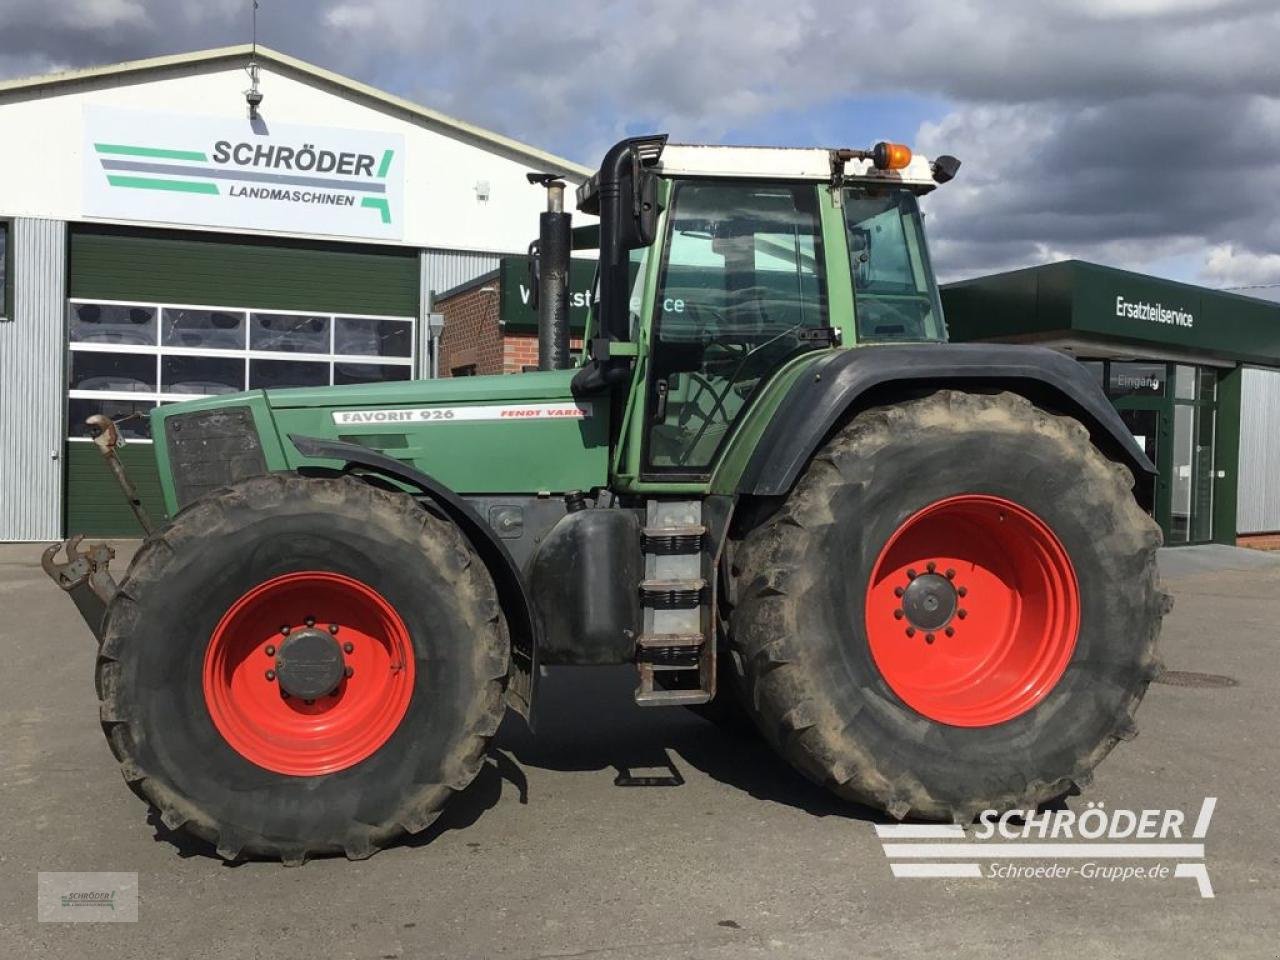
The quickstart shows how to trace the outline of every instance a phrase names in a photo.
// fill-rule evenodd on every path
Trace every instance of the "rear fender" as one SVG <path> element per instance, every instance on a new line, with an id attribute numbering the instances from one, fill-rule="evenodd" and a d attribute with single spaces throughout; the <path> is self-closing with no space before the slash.
<path id="1" fill-rule="evenodd" d="M 787 494 L 814 453 L 839 427 L 860 410 L 938 389 L 981 390 L 1000 389 L 1023 395 L 1040 407 L 1076 418 L 1089 430 L 1092 442 L 1110 458 L 1127 466 L 1135 476 L 1135 496 L 1144 508 L 1151 509 L 1156 470 L 1089 372 L 1080 363 L 1054 350 L 1033 346 L 977 344 L 903 344 L 864 347 L 833 352 L 816 361 L 792 383 L 763 432 L 736 484 L 736 491 L 741 495 L 778 496 Z"/>
<path id="2" fill-rule="evenodd" d="M 428 474 L 375 450 L 356 444 L 290 434 L 288 439 L 305 458 L 343 463 L 348 471 L 357 470 L 382 476 L 414 489 L 430 500 L 452 520 L 469 540 L 493 578 L 510 632 L 512 660 L 507 692 L 508 703 L 530 723 L 538 674 L 538 648 L 537 623 L 524 580 L 510 552 L 489 526 L 464 499 Z"/>

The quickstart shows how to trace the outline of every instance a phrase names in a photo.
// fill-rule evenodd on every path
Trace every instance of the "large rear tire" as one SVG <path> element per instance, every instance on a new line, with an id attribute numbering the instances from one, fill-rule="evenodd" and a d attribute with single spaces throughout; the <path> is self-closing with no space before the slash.
<path id="1" fill-rule="evenodd" d="M 1083 785 L 1116 742 L 1134 735 L 1134 711 L 1159 668 L 1154 649 L 1167 599 L 1158 586 L 1155 559 L 1161 531 L 1134 501 L 1130 471 L 1102 456 L 1079 421 L 1047 413 L 1015 394 L 972 394 L 948 390 L 897 405 L 860 413 L 817 454 L 781 508 L 746 536 L 732 558 L 737 597 L 731 633 L 742 662 L 752 710 L 765 736 L 800 771 L 844 797 L 903 816 L 968 822 L 982 809 L 1030 808 Z"/>
<path id="2" fill-rule="evenodd" d="M 169 829 L 182 828 L 212 843 L 221 857 L 255 856 L 300 863 L 312 855 L 336 852 L 363 859 L 399 836 L 426 829 L 452 794 L 464 788 L 480 769 L 486 744 L 502 717 L 509 651 L 505 624 L 489 573 L 455 527 L 425 511 L 409 496 L 375 488 L 352 478 L 325 479 L 276 474 L 239 482 L 190 506 L 138 553 L 106 614 L 96 674 L 103 727 L 130 786 L 154 806 Z"/>

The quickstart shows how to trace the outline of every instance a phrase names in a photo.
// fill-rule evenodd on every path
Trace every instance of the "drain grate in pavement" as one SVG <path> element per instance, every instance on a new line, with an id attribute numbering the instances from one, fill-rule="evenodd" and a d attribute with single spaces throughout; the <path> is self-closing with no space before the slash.
<path id="1" fill-rule="evenodd" d="M 1156 678 L 1154 682 L 1167 685 L 1186 687 L 1213 688 L 1221 688 L 1238 686 L 1240 681 L 1230 676 L 1187 671 L 1167 670 Z"/>

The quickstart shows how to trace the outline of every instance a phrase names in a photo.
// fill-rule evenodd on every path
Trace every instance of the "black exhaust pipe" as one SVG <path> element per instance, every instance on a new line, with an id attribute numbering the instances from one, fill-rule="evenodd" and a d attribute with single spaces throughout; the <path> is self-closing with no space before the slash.
<path id="1" fill-rule="evenodd" d="M 544 371 L 569 368 L 569 288 L 571 237 L 571 215 L 564 212 L 564 181 L 551 174 L 528 174 L 530 182 L 541 183 L 547 190 L 547 210 L 540 215 L 539 239 L 536 245 L 536 273 L 537 283 L 539 369 Z"/>

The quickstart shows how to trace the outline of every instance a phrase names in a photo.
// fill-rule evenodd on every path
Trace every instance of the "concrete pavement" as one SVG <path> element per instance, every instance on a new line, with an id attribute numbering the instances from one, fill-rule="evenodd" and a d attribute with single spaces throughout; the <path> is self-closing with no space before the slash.
<path id="1" fill-rule="evenodd" d="M 1103 762 L 1093 786 L 1070 806 L 1199 808 L 1205 795 L 1220 798 L 1205 850 L 1216 899 L 1200 899 L 1192 881 L 893 880 L 869 812 L 841 804 L 793 773 L 758 740 L 727 735 L 683 709 L 641 711 L 631 703 L 631 670 L 559 669 L 545 679 L 536 739 L 509 715 L 483 772 L 428 834 L 362 862 L 323 859 L 296 870 L 262 862 L 225 866 L 197 843 L 170 834 L 126 788 L 98 728 L 92 677 L 94 645 L 71 604 L 39 573 L 37 547 L 0 545 L 0 954 L 14 958 L 507 957 L 671 958 L 954 956 L 1127 957 L 1277 956 L 1280 943 L 1280 831 L 1276 829 L 1280 764 L 1276 691 L 1280 675 L 1280 557 L 1179 555 L 1165 563 L 1176 605 L 1166 622 L 1161 653 L 1170 669 L 1228 675 L 1240 683 L 1229 687 L 1153 686 L 1138 717 L 1142 734 Z M 137 871 L 141 890 L 140 919 L 134 924 L 36 923 L 36 872 L 64 870 Z M 685 778 L 683 787 L 615 787 L 617 770 L 669 764 Z"/>

